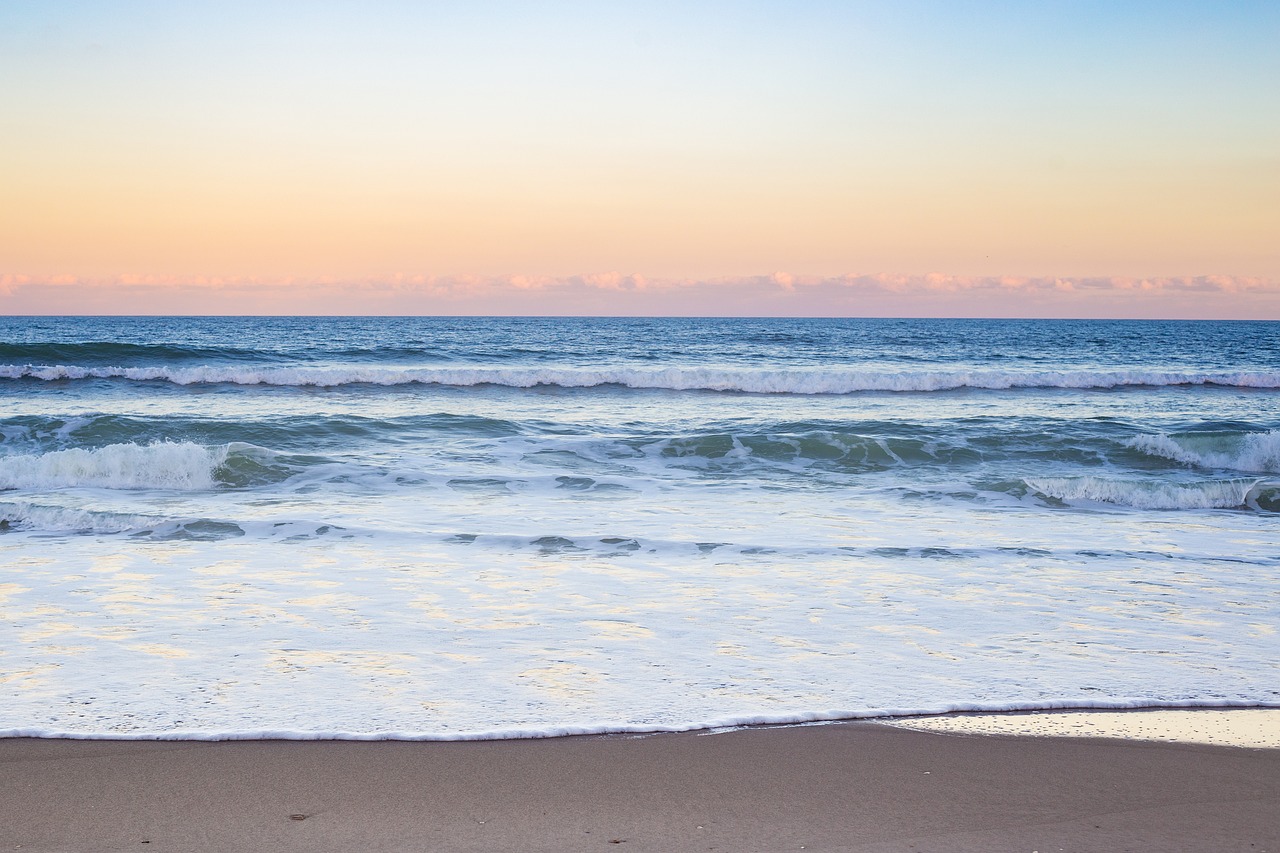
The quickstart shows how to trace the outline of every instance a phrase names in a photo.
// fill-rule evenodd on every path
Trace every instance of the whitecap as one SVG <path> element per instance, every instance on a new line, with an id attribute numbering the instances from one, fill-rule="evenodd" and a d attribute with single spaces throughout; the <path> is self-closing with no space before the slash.
<path id="1" fill-rule="evenodd" d="M 1027 388 L 1102 389 L 1137 386 L 1217 385 L 1231 387 L 1280 388 L 1280 372 L 1229 372 L 1213 373 L 1128 370 L 1106 371 L 1079 370 L 1026 372 L 986 370 L 964 371 L 873 371 L 848 369 L 761 370 L 721 368 L 685 368 L 645 369 L 622 367 L 600 369 L 519 367 L 409 368 L 359 366 L 250 368 L 234 366 L 194 366 L 106 367 L 14 365 L 0 365 L 0 378 L 56 381 L 94 378 L 168 382 L 180 385 L 219 383 L 252 385 L 333 387 L 356 384 L 384 385 L 429 384 L 466 387 L 487 384 L 517 388 L 548 386 L 576 388 L 616 385 L 639 389 L 722 391 L 755 393 L 816 394 L 841 394 L 872 391 L 932 392 L 967 388 L 997 390 Z"/>
<path id="2" fill-rule="evenodd" d="M 1137 436 L 1128 442 L 1129 446 L 1151 455 L 1163 457 L 1191 466 L 1257 472 L 1280 473 L 1280 430 L 1261 433 L 1247 433 L 1232 435 L 1208 434 L 1186 434 L 1178 435 L 1158 434 Z"/>
<path id="3" fill-rule="evenodd" d="M 0 456 L 0 489 L 45 489 L 75 487 L 93 487 L 115 489 L 168 489 L 186 491 L 208 490 L 216 486 L 215 471 L 227 460 L 228 446 L 208 448 L 189 442 L 162 442 L 148 445 L 130 443 L 110 445 L 93 450 L 76 448 L 39 454 Z"/>
<path id="4" fill-rule="evenodd" d="M 1092 476 L 1059 478 L 1029 478 L 1024 480 L 1027 486 L 1044 496 L 1066 502 L 1077 501 L 1101 502 L 1140 509 L 1194 509 L 1237 508 L 1246 506 L 1251 495 L 1262 481 L 1254 479 L 1235 479 L 1186 484 L 1153 481 L 1113 479 Z"/>

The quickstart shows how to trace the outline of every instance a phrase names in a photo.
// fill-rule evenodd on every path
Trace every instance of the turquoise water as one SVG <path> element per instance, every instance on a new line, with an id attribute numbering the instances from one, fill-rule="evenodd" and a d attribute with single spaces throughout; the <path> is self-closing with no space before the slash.
<path id="1" fill-rule="evenodd" d="M 966 708 L 1279 703 L 1280 324 L 1228 322 L 382 318 L 0 318 L 0 674 L 13 699 L 0 708 L 0 731 L 88 736 L 485 736 L 687 727 L 712 723 L 813 719 Z"/>

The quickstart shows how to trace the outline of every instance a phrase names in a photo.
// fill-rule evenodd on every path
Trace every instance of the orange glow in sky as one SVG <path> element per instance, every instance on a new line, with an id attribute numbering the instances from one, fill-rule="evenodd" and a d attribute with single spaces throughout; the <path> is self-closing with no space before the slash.
<path id="1" fill-rule="evenodd" d="M 105 9 L 58 1 L 0 8 L 0 313 L 246 313 L 847 314 L 1027 316 L 1280 317 L 1280 6 L 1170 2 L 1158 15 L 1125 6 L 1008 9 L 1006 4 L 878 3 L 536 4 L 500 3 L 171 4 L 175 9 L 128 2 Z"/>

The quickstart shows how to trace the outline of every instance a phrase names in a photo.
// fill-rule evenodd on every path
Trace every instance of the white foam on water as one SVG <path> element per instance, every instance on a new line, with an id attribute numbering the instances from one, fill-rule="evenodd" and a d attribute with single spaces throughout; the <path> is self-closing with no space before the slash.
<path id="1" fill-rule="evenodd" d="M 746 361 L 625 362 L 601 351 L 540 366 L 411 366 L 179 361 L 140 368 L 10 365 L 0 375 L 12 406 L 13 441 L 0 447 L 0 476 L 21 481 L 0 502 L 0 578 L 0 733 L 61 737 L 459 739 L 672 731 L 976 710 L 1280 705 L 1275 648 L 1277 555 L 1273 514 L 1195 510 L 1272 504 L 1274 463 L 1263 438 L 1202 444 L 1173 431 L 1195 422 L 1275 425 L 1276 394 L 1181 387 L 1280 388 L 1274 366 L 1238 371 L 1216 356 L 1185 370 L 1116 369 L 1084 359 L 1079 370 L 1035 370 L 1044 360 L 920 361 L 902 369 L 850 362 Z M 1228 470 L 1196 473 L 1118 447 L 1135 425 L 1169 431 L 1184 464 Z M 436 411 L 485 421 L 440 430 L 395 419 Z M 456 390 L 478 385 L 602 387 L 596 394 Z M 47 425 L 77 413 L 130 418 L 79 432 Z M 845 396 L 861 391 L 932 392 L 968 388 L 1041 392 Z M 353 428 L 327 419 L 350 415 L 387 419 L 385 427 Z M 157 436 L 170 442 L 64 450 L 77 442 L 142 441 Z M 738 394 L 631 394 L 625 388 L 754 392 Z M 343 392 L 282 392 L 283 387 L 360 385 Z M 1133 387 L 1144 391 L 1068 394 L 1056 389 Z M 1045 505 L 1056 499 L 1094 503 L 1088 512 Z M 272 447 L 175 443 L 246 439 Z M 1165 365 L 1134 350 L 1129 365 Z M 416 384 L 409 394 L 378 387 Z"/>
<path id="2" fill-rule="evenodd" d="M 1043 508 L 1001 512 L 1006 540 L 1040 544 L 1044 551 L 994 550 L 983 524 L 957 525 L 949 508 L 928 504 L 923 514 L 853 513 L 810 539 L 841 537 L 860 552 L 741 549 L 743 541 L 714 549 L 601 547 L 576 531 L 578 549 L 521 542 L 406 537 L 377 542 L 339 532 L 292 541 L 249 536 L 161 545 L 149 537 L 66 537 L 51 551 L 26 534 L 0 536 L 0 636 L 4 637 L 7 699 L 0 707 L 0 731 L 42 736 L 219 738 L 302 737 L 457 739 L 675 730 L 970 710 L 1280 704 L 1274 677 L 1274 555 L 1254 544 L 1270 530 L 1258 514 L 1234 513 L 1211 531 L 1201 525 L 1160 528 L 1161 553 L 1146 553 L 1128 518 L 1057 512 L 1046 527 Z M 793 519 L 756 533 L 752 518 L 736 530 L 797 547 Z M 1253 555 L 1252 563 L 1166 558 L 1196 552 Z M 423 526 L 435 526 L 434 506 L 422 504 Z M 484 521 L 468 514 L 469 530 L 483 533 Z M 718 524 L 721 543 L 736 533 Z"/>
<path id="3" fill-rule="evenodd" d="M 1128 442 L 1130 446 L 1149 454 L 1170 459 L 1190 466 L 1270 473 L 1280 473 L 1280 430 L 1262 433 L 1246 433 L 1236 436 L 1167 435 L 1163 434 L 1137 436 Z"/>
<path id="4" fill-rule="evenodd" d="M 53 533 L 87 533 L 110 534 L 129 532 L 153 528 L 164 520 L 143 515 L 107 512 L 71 507 L 48 506 L 24 502 L 0 502 L 0 522 L 10 528 Z"/>
<path id="5" fill-rule="evenodd" d="M 1057 478 L 1027 478 L 1023 481 L 1035 491 L 1057 500 L 1101 502 L 1134 508 L 1159 510 L 1233 508 L 1246 506 L 1249 498 L 1262 481 L 1241 479 L 1187 484 L 1085 476 Z"/>
<path id="6" fill-rule="evenodd" d="M 119 378 L 137 381 L 164 381 L 181 385 L 209 383 L 330 387 L 355 384 L 385 385 L 426 384 L 465 386 L 491 384 L 525 389 L 541 385 L 578 388 L 617 385 L 640 389 L 694 390 L 802 394 L 842 394 L 866 391 L 899 391 L 928 392 L 968 388 L 998 390 L 1024 388 L 1104 389 L 1131 386 L 1217 385 L 1233 387 L 1280 388 L 1280 372 L 1190 372 L 1135 370 L 1102 371 L 1086 370 L 1024 372 L 988 370 L 895 372 L 840 369 L 765 370 L 685 367 L 660 369 L 616 368 L 598 369 L 474 367 L 470 368 L 318 367 L 282 367 L 260 368 L 217 366 L 89 367 L 61 365 L 0 365 L 0 379 L 32 378 L 49 381 L 94 378 Z"/>
<path id="7" fill-rule="evenodd" d="M 215 487 L 215 470 L 227 460 L 227 446 L 208 448 L 188 442 L 162 442 L 148 445 L 130 443 L 109 445 L 98 449 L 67 449 L 40 454 L 0 456 L 0 489 L 32 490 L 80 487 L 134 490 L 144 489 L 205 490 Z"/>
<path id="8" fill-rule="evenodd" d="M 62 730 L 38 727 L 0 729 L 0 738 L 36 738 L 82 740 L 175 741 L 312 740 L 448 742 L 550 738 L 601 735 L 639 735 L 701 731 L 712 734 L 752 727 L 801 725 L 874 720 L 924 730 L 1037 735 L 1069 733 L 1036 731 L 1034 723 L 1045 721 L 1045 717 L 1013 717 L 1011 725 L 1003 726 L 985 717 L 947 716 L 958 714 L 1016 714 L 1020 712 L 1086 712 L 1079 714 L 1061 714 L 1068 723 L 1091 712 L 1118 711 L 1206 711 L 1227 709 L 1267 712 L 1269 722 L 1278 706 L 1233 701 L 1167 702 L 1134 699 L 1125 701 L 1018 703 L 958 703 L 919 708 L 828 710 L 786 714 L 760 714 L 715 718 L 674 725 L 593 724 L 449 732 L 310 730 L 289 729 L 109 731 Z M 1090 731 L 1071 734 L 1101 737 L 1108 735 Z M 1027 724 L 1018 728 L 1017 720 L 1027 720 Z M 1127 732 L 1121 737 L 1141 737 Z"/>

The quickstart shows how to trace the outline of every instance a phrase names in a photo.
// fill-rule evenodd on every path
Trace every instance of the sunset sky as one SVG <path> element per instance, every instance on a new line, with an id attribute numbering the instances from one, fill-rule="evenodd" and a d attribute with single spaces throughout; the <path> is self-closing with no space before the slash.
<path id="1" fill-rule="evenodd" d="M 87 2 L 0 2 L 0 313 L 357 313 L 718 314 L 1219 317 L 1280 318 L 1280 3 L 1270 2 L 535 2 Z"/>

